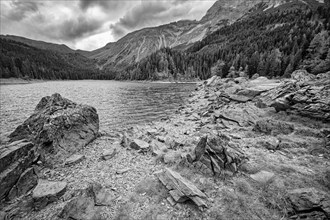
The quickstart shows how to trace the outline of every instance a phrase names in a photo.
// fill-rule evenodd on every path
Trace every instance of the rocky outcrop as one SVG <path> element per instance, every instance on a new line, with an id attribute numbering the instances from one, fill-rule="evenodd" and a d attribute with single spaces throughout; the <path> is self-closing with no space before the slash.
<path id="1" fill-rule="evenodd" d="M 159 179 L 162 183 L 169 191 L 169 193 L 171 197 L 168 198 L 169 202 L 173 204 L 185 202 L 189 200 L 193 201 L 198 207 L 202 208 L 206 208 L 207 206 L 206 202 L 207 196 L 202 192 L 192 183 L 186 179 L 184 178 L 178 173 L 168 168 L 165 168 L 165 170 L 157 173 L 156 174 Z"/>
<path id="2" fill-rule="evenodd" d="M 230 146 L 229 137 L 223 136 L 212 136 L 208 137 L 206 136 L 201 138 L 195 149 L 193 154 L 188 154 L 187 159 L 189 163 L 196 164 L 196 166 L 200 165 L 200 167 L 206 169 L 214 175 L 218 175 L 222 173 L 226 170 L 232 173 L 236 173 L 240 164 L 246 159 L 245 155 L 237 149 Z"/>
<path id="3" fill-rule="evenodd" d="M 292 213 L 291 219 L 330 219 L 330 198 L 328 194 L 322 191 L 318 190 L 314 188 L 303 188 L 299 189 L 292 190 L 288 192 L 288 199 L 292 206 L 291 214 Z"/>
<path id="4" fill-rule="evenodd" d="M 96 138 L 99 128 L 99 119 L 95 108 L 87 105 L 79 105 L 63 97 L 59 94 L 54 94 L 50 96 L 43 97 L 36 107 L 34 113 L 21 125 L 16 128 L 9 136 L 11 142 L 18 140 L 25 139 L 29 140 L 36 144 L 38 153 L 41 154 L 42 158 L 46 163 L 51 164 L 61 161 L 76 152 Z"/>
<path id="5" fill-rule="evenodd" d="M 305 71 L 297 71 L 292 74 L 292 79 L 284 82 L 279 86 L 271 90 L 262 96 L 261 98 L 266 105 L 273 107 L 278 111 L 285 111 L 300 115 L 325 121 L 330 121 L 330 78 L 322 77 L 321 79 L 309 74 Z"/>
<path id="6" fill-rule="evenodd" d="M 7 146 L 0 147 L 0 200 L 6 198 L 13 199 L 13 198 L 24 194 L 36 185 L 36 177 L 34 171 L 30 168 L 35 158 L 34 146 L 32 143 L 24 140 L 14 142 Z"/>

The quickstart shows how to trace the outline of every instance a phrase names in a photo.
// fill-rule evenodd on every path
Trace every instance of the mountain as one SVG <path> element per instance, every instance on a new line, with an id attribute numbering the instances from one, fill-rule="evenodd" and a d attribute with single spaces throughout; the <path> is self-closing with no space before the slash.
<path id="1" fill-rule="evenodd" d="M 223 77 L 245 75 L 251 76 L 256 73 L 263 76 L 272 77 L 280 77 L 287 76 L 297 69 L 303 68 L 314 74 L 330 71 L 330 15 L 329 2 L 324 3 L 312 0 L 292 1 L 279 2 L 273 1 L 271 5 L 261 2 L 250 9 L 242 16 L 230 25 L 226 25 L 207 35 L 202 40 L 183 48 L 163 48 L 142 59 L 140 62 L 132 64 L 123 71 L 118 72 L 117 79 L 136 79 L 143 80 L 148 79 L 177 78 L 194 78 L 205 79 L 215 74 Z"/>
<path id="2" fill-rule="evenodd" d="M 109 76 L 105 77 L 102 72 L 97 67 L 95 61 L 84 56 L 78 53 L 71 53 L 69 49 L 65 46 L 59 45 L 55 45 L 43 42 L 37 45 L 38 47 L 46 45 L 45 49 L 41 49 L 21 42 L 23 38 L 12 37 L 10 38 L 6 38 L 0 37 L 0 77 L 3 78 L 16 77 L 23 78 L 52 79 L 110 79 Z M 36 41 L 25 39 L 28 43 L 35 44 Z M 11 39 L 19 39 L 19 41 L 15 41 Z"/>
<path id="3" fill-rule="evenodd" d="M 23 43 L 30 46 L 40 49 L 47 50 L 49 50 L 61 53 L 78 53 L 85 56 L 88 52 L 89 51 L 78 50 L 74 50 L 63 44 L 57 44 L 41 41 L 34 40 L 18 36 L 10 35 L 0 35 L 0 38 L 14 41 Z"/>
<path id="4" fill-rule="evenodd" d="M 120 68 L 139 61 L 154 52 L 164 47 L 185 49 L 194 43 L 203 39 L 209 34 L 222 27 L 234 23 L 235 21 L 253 10 L 256 5 L 262 3 L 264 7 L 275 7 L 287 2 L 289 0 L 218 0 L 207 12 L 203 18 L 199 21 L 193 21 L 185 20 L 163 25 L 157 27 L 145 28 L 128 34 L 116 42 L 111 42 L 104 47 L 91 52 L 86 56 L 96 59 L 101 67 L 115 67 Z"/>

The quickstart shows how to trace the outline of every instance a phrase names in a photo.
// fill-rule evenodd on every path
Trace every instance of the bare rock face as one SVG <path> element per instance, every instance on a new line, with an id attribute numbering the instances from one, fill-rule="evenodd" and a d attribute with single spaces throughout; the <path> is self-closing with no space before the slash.
<path id="1" fill-rule="evenodd" d="M 32 143 L 24 140 L 14 142 L 7 146 L 2 147 L 0 150 L 0 200 L 7 198 L 11 199 L 17 196 L 22 195 L 31 189 L 35 184 L 35 176 L 33 171 L 28 171 L 32 164 L 35 158 L 34 146 Z"/>
<path id="2" fill-rule="evenodd" d="M 97 136 L 99 128 L 99 119 L 96 109 L 87 105 L 79 105 L 67 99 L 56 93 L 51 96 L 43 97 L 35 109 L 34 113 L 21 125 L 17 127 L 15 131 L 9 135 L 10 140 L 11 142 L 24 139 L 30 140 L 36 144 L 38 153 L 40 153 L 45 163 L 54 164 L 60 161 L 61 163 L 66 158 L 79 150 L 93 140 Z"/>
<path id="3" fill-rule="evenodd" d="M 177 203 L 181 203 L 186 201 L 189 200 L 193 201 L 198 207 L 204 208 L 208 207 L 205 201 L 208 197 L 202 192 L 192 183 L 188 180 L 184 178 L 178 173 L 168 168 L 165 168 L 165 170 L 156 174 L 159 179 L 163 184 L 169 191 L 169 193 L 171 196 L 168 200 L 172 201 L 173 205 Z"/>
<path id="4" fill-rule="evenodd" d="M 293 190 L 288 192 L 288 198 L 291 203 L 292 207 L 292 213 L 295 213 L 290 219 L 330 219 L 330 197 L 324 192 L 318 190 L 314 188 L 302 188 Z"/>

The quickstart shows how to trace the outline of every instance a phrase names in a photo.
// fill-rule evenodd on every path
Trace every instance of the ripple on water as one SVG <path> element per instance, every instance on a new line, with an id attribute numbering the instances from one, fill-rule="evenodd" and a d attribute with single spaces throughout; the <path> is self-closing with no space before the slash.
<path id="1" fill-rule="evenodd" d="M 80 81 L 52 81 L 41 83 L 18 85 L 0 85 L 0 136 L 14 130 L 20 124 L 33 113 L 34 108 L 42 97 L 55 93 L 59 93 L 63 96 L 74 101 L 74 102 L 87 104 L 93 106 L 97 109 L 100 120 L 100 129 L 105 131 L 120 130 L 125 127 L 137 124 L 141 124 L 152 121 L 173 113 L 178 106 L 184 103 L 191 91 L 195 88 L 195 84 L 173 84 L 151 83 L 118 82 L 112 81 L 97 81 L 84 80 Z"/>

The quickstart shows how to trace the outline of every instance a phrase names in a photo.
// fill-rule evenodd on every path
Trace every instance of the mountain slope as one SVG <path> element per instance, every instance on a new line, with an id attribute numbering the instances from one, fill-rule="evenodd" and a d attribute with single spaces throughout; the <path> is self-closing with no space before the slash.
<path id="1" fill-rule="evenodd" d="M 175 47 L 180 48 L 185 48 L 194 43 L 201 40 L 207 35 L 224 26 L 231 24 L 254 8 L 258 4 L 262 2 L 264 6 L 269 7 L 280 5 L 288 1 L 289 0 L 218 0 L 207 12 L 205 16 L 199 21 L 180 21 L 156 27 L 142 29 L 128 34 L 116 42 L 108 44 L 104 47 L 89 53 L 88 56 L 96 59 L 101 67 L 124 67 L 140 60 L 163 47 L 167 47 L 171 48 Z"/>
<path id="2" fill-rule="evenodd" d="M 289 75 L 294 69 L 303 68 L 314 74 L 330 71 L 330 8 L 316 1 L 310 0 L 306 1 L 292 1 L 270 7 L 261 2 L 240 19 L 230 25 L 225 26 L 207 36 L 201 41 L 195 43 L 184 50 L 175 48 L 164 48 L 143 59 L 139 62 L 130 66 L 117 76 L 121 79 L 138 79 L 181 78 L 196 78 L 205 79 L 214 74 L 221 76 L 247 74 L 251 76 L 256 73 L 263 76 L 276 77 Z"/>
<path id="3" fill-rule="evenodd" d="M 18 36 L 10 35 L 0 35 L 0 38 L 4 39 L 11 40 L 18 42 L 24 43 L 25 44 L 36 48 L 45 50 L 49 50 L 61 53 L 78 53 L 85 56 L 88 52 L 89 51 L 78 50 L 74 50 L 63 44 L 57 44 L 41 41 L 34 40 Z"/>
<path id="4" fill-rule="evenodd" d="M 95 62 L 77 53 L 65 53 L 47 49 L 47 50 L 37 48 L 20 42 L 2 38 L 0 38 L 0 78 L 19 77 L 24 77 L 42 79 L 99 79 L 104 78 L 101 71 L 97 67 Z"/>

